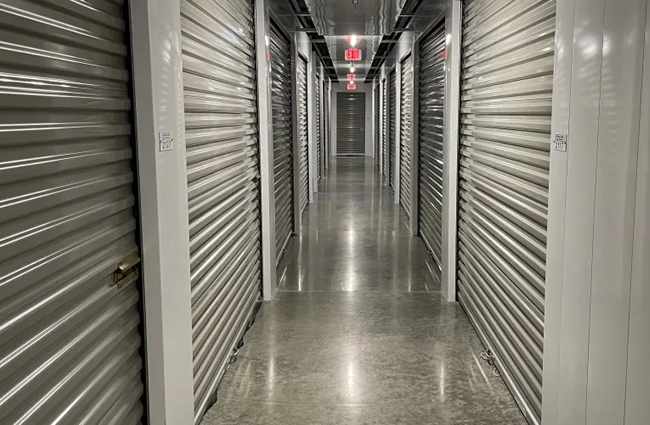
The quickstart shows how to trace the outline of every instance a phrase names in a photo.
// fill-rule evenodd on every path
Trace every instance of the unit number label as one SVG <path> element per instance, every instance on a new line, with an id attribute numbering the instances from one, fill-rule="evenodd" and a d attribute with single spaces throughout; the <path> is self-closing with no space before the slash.
<path id="1" fill-rule="evenodd" d="M 555 135 L 554 133 L 553 147 L 555 151 L 564 152 L 568 151 L 567 150 L 567 134 L 556 133 Z"/>
<path id="2" fill-rule="evenodd" d="M 173 150 L 173 137 L 172 132 L 168 131 L 162 131 L 158 133 L 159 139 L 159 151 L 169 151 Z"/>

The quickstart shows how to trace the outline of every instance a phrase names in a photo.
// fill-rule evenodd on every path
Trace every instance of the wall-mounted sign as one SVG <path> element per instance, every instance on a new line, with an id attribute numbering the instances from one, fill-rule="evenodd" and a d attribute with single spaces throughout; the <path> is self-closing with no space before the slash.
<path id="1" fill-rule="evenodd" d="M 361 51 L 358 49 L 346 49 L 345 52 L 345 60 L 348 61 L 360 61 L 361 59 Z"/>
<path id="2" fill-rule="evenodd" d="M 163 152 L 164 151 L 169 151 L 173 150 L 173 140 L 174 142 L 173 136 L 171 131 L 161 131 L 158 133 L 159 145 L 159 151 Z"/>
<path id="3" fill-rule="evenodd" d="M 356 88 L 356 84 L 352 82 L 348 84 L 347 87 L 348 90 L 355 90 Z"/>

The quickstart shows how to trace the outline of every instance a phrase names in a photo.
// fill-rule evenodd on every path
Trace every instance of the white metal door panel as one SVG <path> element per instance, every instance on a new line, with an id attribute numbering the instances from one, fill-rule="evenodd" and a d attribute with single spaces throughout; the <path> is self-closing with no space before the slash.
<path id="1" fill-rule="evenodd" d="M 252 0 L 232 0 L 217 2 L 206 0 L 181 0 L 181 13 L 188 182 L 194 371 L 195 423 L 199 422 L 208 407 L 214 402 L 217 387 L 236 347 L 245 331 L 260 294 L 260 245 L 258 140 L 253 8 Z"/>
<path id="2" fill-rule="evenodd" d="M 337 156 L 365 156 L 365 93 L 357 93 L 339 92 L 337 95 Z"/>
<path id="3" fill-rule="evenodd" d="M 299 189 L 300 207 L 300 211 L 304 212 L 308 204 L 309 198 L 309 171 L 308 148 L 308 118 L 307 113 L 308 109 L 307 88 L 307 64 L 305 60 L 299 56 L 296 63 L 298 110 L 298 126 L 299 148 L 299 161 L 300 185 Z"/>
<path id="4" fill-rule="evenodd" d="M 412 88 L 413 74 L 412 70 L 411 57 L 409 56 L 402 61 L 401 69 L 400 112 L 400 192 L 399 201 L 407 217 L 410 217 L 411 197 L 411 157 L 412 135 L 411 129 L 412 111 Z"/>
<path id="5" fill-rule="evenodd" d="M 458 299 L 495 357 L 502 375 L 531 423 L 539 423 L 541 414 L 542 362 L 543 339 L 549 155 L 554 48 L 555 2 L 551 0 L 475 0 L 467 2 L 463 22 L 461 101 L 461 144 L 459 210 L 459 244 Z"/>
<path id="6" fill-rule="evenodd" d="M 443 135 L 444 113 L 445 69 L 445 27 L 443 23 L 420 41 L 419 106 L 419 186 L 419 214 L 419 234 L 431 254 L 435 264 L 434 276 L 437 282 L 441 283 L 442 269 L 442 232 L 443 198 Z"/>
<path id="7" fill-rule="evenodd" d="M 388 82 L 389 86 L 389 114 L 388 137 L 389 142 L 388 161 L 388 169 L 390 186 L 395 189 L 395 171 L 396 149 L 396 105 L 396 71 L 394 67 L 389 76 Z"/>
<path id="8" fill-rule="evenodd" d="M 122 259 L 138 251 L 134 209 L 133 130 L 131 115 L 129 42 L 123 2 L 94 0 L 92 9 L 81 2 L 24 1 L 2 2 L 0 10 L 0 424 L 97 424 L 104 423 L 139 424 L 143 419 L 142 344 L 137 271 L 116 285 L 113 275 Z"/>
<path id="9" fill-rule="evenodd" d="M 276 262 L 280 261 L 293 231 L 294 220 L 293 215 L 293 147 L 291 65 L 291 43 L 272 22 L 271 28 L 270 47 L 271 54 L 272 106 L 274 161 L 275 222 L 276 228 L 276 248 L 277 258 Z"/>

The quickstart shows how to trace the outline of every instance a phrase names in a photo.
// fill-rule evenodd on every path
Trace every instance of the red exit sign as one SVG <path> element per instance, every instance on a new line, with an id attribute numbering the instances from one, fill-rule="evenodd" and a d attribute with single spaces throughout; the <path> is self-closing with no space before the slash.
<path id="1" fill-rule="evenodd" d="M 347 89 L 350 90 L 355 90 L 356 88 L 356 84 L 354 83 L 350 83 L 347 85 Z"/>
<path id="2" fill-rule="evenodd" d="M 356 78 L 356 74 L 347 74 L 347 79 L 350 81 L 354 81 Z"/>
<path id="3" fill-rule="evenodd" d="M 361 60 L 361 53 L 360 49 L 346 49 L 345 54 L 345 60 L 348 61 L 357 61 Z"/>

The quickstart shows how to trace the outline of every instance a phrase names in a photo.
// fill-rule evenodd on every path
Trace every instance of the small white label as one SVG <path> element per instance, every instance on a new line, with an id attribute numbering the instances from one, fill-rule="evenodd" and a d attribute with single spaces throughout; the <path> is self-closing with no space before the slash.
<path id="1" fill-rule="evenodd" d="M 171 132 L 169 131 L 162 131 L 158 133 L 159 139 L 159 149 L 161 152 L 164 151 L 169 151 L 173 150 L 173 136 Z"/>
<path id="2" fill-rule="evenodd" d="M 554 146 L 554 150 L 557 151 L 562 152 L 566 152 L 567 150 L 567 134 L 563 134 L 558 133 L 554 134 L 554 141 L 553 139 Z"/>

